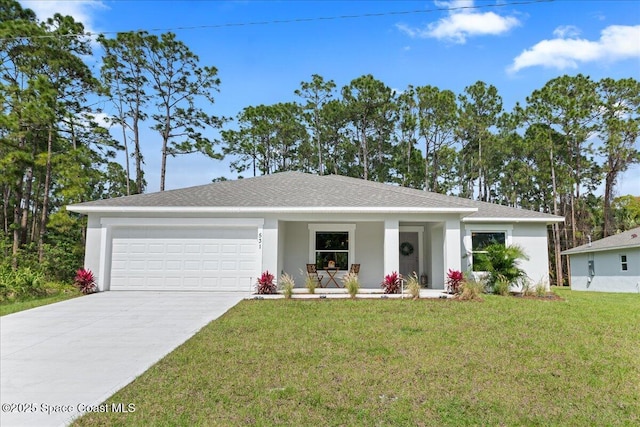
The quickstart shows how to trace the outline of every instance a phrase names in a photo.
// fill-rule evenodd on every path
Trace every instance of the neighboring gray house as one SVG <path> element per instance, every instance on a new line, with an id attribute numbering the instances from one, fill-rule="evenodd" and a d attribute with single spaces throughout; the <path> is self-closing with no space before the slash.
<path id="1" fill-rule="evenodd" d="M 296 172 L 285 172 L 260 177 L 215 183 L 183 189 L 88 202 L 69 206 L 68 210 L 88 215 L 85 267 L 94 272 L 100 290 L 252 290 L 259 274 L 267 270 L 279 277 L 283 271 L 293 275 L 298 287 L 303 287 L 307 263 L 315 263 L 321 270 L 332 260 L 340 270 L 336 275 L 337 282 L 351 264 L 360 264 L 360 281 L 363 288 L 378 288 L 385 274 L 395 271 L 407 275 L 414 271 L 428 276 L 429 286 L 444 289 L 447 269 L 465 270 L 473 268 L 473 255 L 491 241 L 522 245 L 530 259 L 521 264 L 533 282 L 548 284 L 547 225 L 564 219 L 557 216 L 336 175 L 320 176 Z"/>
<path id="2" fill-rule="evenodd" d="M 562 252 L 563 255 L 569 256 L 570 274 L 570 284 L 572 290 L 581 290 L 611 292 L 627 292 L 640 293 L 640 227 L 602 239 Z"/>

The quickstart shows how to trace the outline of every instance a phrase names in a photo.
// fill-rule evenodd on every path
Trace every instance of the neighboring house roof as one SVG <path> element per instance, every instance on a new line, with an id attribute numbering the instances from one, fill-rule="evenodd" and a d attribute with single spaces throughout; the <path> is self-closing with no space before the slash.
<path id="1" fill-rule="evenodd" d="M 512 221 L 561 222 L 564 218 L 544 213 L 514 208 L 457 197 L 336 175 L 322 176 L 298 172 L 283 172 L 253 178 L 225 181 L 181 189 L 93 201 L 67 206 L 68 210 L 81 213 L 102 212 L 321 212 L 384 212 L 449 213 L 460 213 L 466 222 L 481 221 Z"/>
<path id="2" fill-rule="evenodd" d="M 631 248 L 640 248 L 640 227 L 630 230 L 595 241 L 590 244 L 583 245 L 561 252 L 562 255 L 567 255 L 592 252 Z"/>

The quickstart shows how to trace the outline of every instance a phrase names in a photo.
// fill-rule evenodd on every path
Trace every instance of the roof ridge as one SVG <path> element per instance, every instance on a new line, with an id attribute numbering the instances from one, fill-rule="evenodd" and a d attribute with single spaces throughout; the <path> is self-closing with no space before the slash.
<path id="1" fill-rule="evenodd" d="M 397 193 L 405 195 L 408 190 L 421 198 L 428 199 L 433 196 L 445 198 L 452 200 L 455 200 L 456 203 L 460 202 L 461 207 L 470 207 L 463 205 L 477 203 L 476 201 L 469 199 L 423 190 L 407 187 L 398 186 L 393 184 L 385 183 L 374 181 L 366 180 L 362 178 L 349 177 L 341 175 L 332 174 L 321 176 L 328 178 L 333 178 L 337 180 L 351 180 L 354 184 L 364 186 L 385 186 L 386 190 L 391 190 Z"/>

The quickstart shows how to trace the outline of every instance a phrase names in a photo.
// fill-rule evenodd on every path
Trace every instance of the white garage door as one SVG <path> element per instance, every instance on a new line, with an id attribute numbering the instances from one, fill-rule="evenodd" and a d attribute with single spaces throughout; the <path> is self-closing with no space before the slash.
<path id="1" fill-rule="evenodd" d="M 257 228 L 155 227 L 114 227 L 112 231 L 112 257 L 110 283 L 110 290 L 196 290 L 219 291 L 251 291 L 258 269 Z"/>

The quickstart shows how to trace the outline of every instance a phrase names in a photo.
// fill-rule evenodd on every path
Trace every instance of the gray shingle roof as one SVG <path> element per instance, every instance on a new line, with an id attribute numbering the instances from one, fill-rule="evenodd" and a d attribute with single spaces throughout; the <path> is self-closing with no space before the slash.
<path id="1" fill-rule="evenodd" d="M 284 172 L 259 177 L 229 181 L 225 181 L 181 189 L 94 201 L 68 206 L 69 210 L 80 212 L 118 211 L 167 208 L 236 208 L 240 210 L 244 208 L 284 209 L 291 208 L 316 208 L 320 210 L 330 208 L 363 209 L 423 210 L 436 209 L 461 212 L 469 215 L 466 219 L 474 220 L 482 218 L 497 219 L 506 218 L 519 220 L 560 221 L 562 218 L 548 214 L 487 203 L 467 199 L 336 175 L 321 176 L 297 172 Z"/>
<path id="2" fill-rule="evenodd" d="M 626 248 L 640 247 L 640 227 L 638 227 L 627 231 L 592 242 L 591 245 L 587 244 L 576 247 L 562 252 L 563 255 L 569 255 L 573 254 L 593 252 Z"/>

